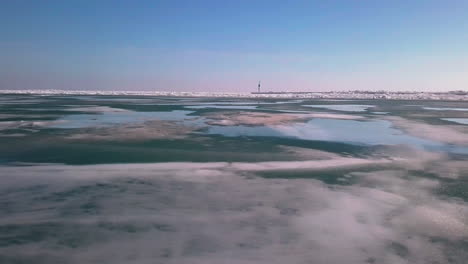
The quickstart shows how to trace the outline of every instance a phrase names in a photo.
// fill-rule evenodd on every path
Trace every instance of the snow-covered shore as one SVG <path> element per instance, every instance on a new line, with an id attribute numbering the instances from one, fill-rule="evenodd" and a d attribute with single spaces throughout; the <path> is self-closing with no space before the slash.
<path id="1" fill-rule="evenodd" d="M 282 99 L 297 98 L 324 99 L 382 99 L 405 100 L 445 100 L 468 101 L 468 92 L 413 92 L 365 91 L 349 91 L 327 92 L 275 92 L 253 93 L 239 93 L 217 92 L 187 92 L 165 91 L 97 91 L 75 90 L 0 90 L 0 94 L 12 94 L 53 95 L 81 95 L 136 96 L 160 96 L 183 97 L 211 97 L 224 98 L 228 97 L 235 98 L 284 98 Z"/>

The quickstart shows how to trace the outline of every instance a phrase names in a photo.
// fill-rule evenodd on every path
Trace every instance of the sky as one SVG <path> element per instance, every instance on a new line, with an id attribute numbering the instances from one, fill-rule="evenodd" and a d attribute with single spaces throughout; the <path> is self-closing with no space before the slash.
<path id="1" fill-rule="evenodd" d="M 399 90 L 432 91 L 468 90 L 468 0 L 391 0 L 315 0 L 280 1 L 232 0 L 143 0 L 137 1 L 107 0 L 16 0 L 0 2 L 0 89 L 122 90 L 246 92 L 255 90 L 260 79 L 263 91 L 300 91 Z"/>

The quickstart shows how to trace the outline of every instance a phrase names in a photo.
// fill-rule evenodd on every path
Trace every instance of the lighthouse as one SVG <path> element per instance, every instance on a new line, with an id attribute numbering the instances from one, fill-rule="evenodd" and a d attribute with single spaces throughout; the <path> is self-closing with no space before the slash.
<path id="1" fill-rule="evenodd" d="M 259 81 L 258 84 L 258 93 L 260 93 L 261 83 L 261 81 Z"/>

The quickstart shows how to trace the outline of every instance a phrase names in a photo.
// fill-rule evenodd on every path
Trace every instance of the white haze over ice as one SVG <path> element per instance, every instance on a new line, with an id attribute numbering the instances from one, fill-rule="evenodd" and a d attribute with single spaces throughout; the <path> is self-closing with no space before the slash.
<path id="1" fill-rule="evenodd" d="M 5 263 L 89 263 L 175 263 L 179 264 L 188 263 L 318 263 L 385 263 L 461 263 L 468 258 L 466 243 L 468 236 L 468 204 L 436 194 L 444 185 L 445 166 L 453 166 L 444 155 L 427 152 L 403 153 L 397 158 L 359 163 L 360 159 L 331 156 L 326 162 L 301 162 L 302 169 L 311 171 L 332 168 L 355 168 L 341 178 L 354 184 L 332 185 L 313 179 L 279 179 L 258 177 L 257 173 L 275 170 L 297 170 L 298 162 L 228 163 L 175 163 L 69 166 L 63 165 L 0 167 L 3 180 L 0 190 L 2 204 L 0 262 Z M 435 173 L 433 178 L 420 177 L 411 172 L 418 169 Z M 453 172 L 452 178 L 466 178 L 466 168 L 460 164 L 460 170 Z M 382 165 L 383 162 L 394 166 L 365 172 L 368 165 Z"/>

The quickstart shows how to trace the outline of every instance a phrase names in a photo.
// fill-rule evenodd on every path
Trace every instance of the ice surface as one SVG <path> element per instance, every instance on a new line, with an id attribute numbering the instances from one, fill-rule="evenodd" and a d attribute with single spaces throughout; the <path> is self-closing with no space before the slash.
<path id="1" fill-rule="evenodd" d="M 304 105 L 302 106 L 309 107 L 318 108 L 322 108 L 339 111 L 358 112 L 365 112 L 368 108 L 375 107 L 372 105 L 351 105 L 353 104 L 346 105 L 342 105 L 335 104 L 331 105 Z"/>
<path id="2" fill-rule="evenodd" d="M 444 120 L 457 123 L 462 124 L 468 125 L 468 118 L 442 118 L 440 119 Z"/>
<path id="3" fill-rule="evenodd" d="M 440 117 L 464 117 L 464 113 L 424 111 L 419 106 L 414 113 L 400 101 L 364 101 L 362 105 L 373 104 L 380 111 L 388 111 L 388 115 L 334 112 L 301 107 L 300 104 L 321 104 L 308 99 L 314 96 L 379 96 L 383 94 L 337 93 L 291 94 L 246 95 L 249 96 L 277 96 L 304 97 L 305 99 L 258 100 L 215 98 L 151 97 L 151 101 L 127 100 L 123 97 L 77 96 L 79 100 L 57 96 L 1 96 L 0 101 L 16 100 L 15 104 L 0 104 L 1 115 L 6 119 L 0 123 L 0 263 L 68 264 L 129 263 L 207 264 L 224 263 L 248 264 L 415 263 L 465 264 L 467 259 L 468 223 L 468 154 L 468 131 L 466 126 L 441 122 Z M 255 111 L 239 109 L 182 110 L 189 105 L 210 106 L 259 106 Z M 53 117 L 25 111 L 21 104 L 50 111 Z M 37 117 L 41 120 L 16 120 L 18 115 Z M 398 94 L 421 99 L 429 94 Z M 78 129 L 48 128 L 61 125 Z M 34 98 L 41 98 L 40 102 L 29 105 Z M 440 98 L 451 95 L 431 94 Z M 450 102 L 439 105 L 457 105 Z"/>
<path id="4" fill-rule="evenodd" d="M 214 105 L 195 105 L 185 106 L 185 108 L 190 109 L 207 109 L 211 108 L 222 109 L 231 109 L 250 110 L 258 108 L 256 107 L 258 106 L 244 105 L 216 105 L 212 104 Z"/>
<path id="5" fill-rule="evenodd" d="M 59 119 L 57 123 L 49 126 L 55 128 L 76 128 L 93 127 L 129 123 L 144 122 L 150 120 L 163 120 L 180 121 L 185 119 L 189 119 L 188 115 L 194 111 L 175 110 L 174 111 L 160 112 L 145 112 L 123 111 L 112 112 L 108 111 L 95 114 L 77 114 L 67 115 Z"/>
<path id="6" fill-rule="evenodd" d="M 421 107 L 426 110 L 443 111 L 468 111 L 468 108 L 461 108 L 445 107 Z"/>

